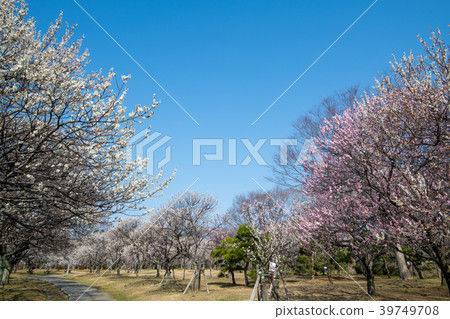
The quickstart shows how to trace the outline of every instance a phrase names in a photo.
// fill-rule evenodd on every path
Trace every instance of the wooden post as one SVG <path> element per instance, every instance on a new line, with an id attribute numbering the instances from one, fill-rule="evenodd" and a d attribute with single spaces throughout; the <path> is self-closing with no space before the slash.
<path id="1" fill-rule="evenodd" d="M 185 289 L 183 293 L 183 295 L 186 293 L 193 280 L 195 276 L 195 273 L 194 273 Z"/>
<path id="2" fill-rule="evenodd" d="M 205 273 L 205 271 L 203 271 L 203 274 L 206 287 L 207 292 L 209 295 L 209 290 L 207 281 Z"/>
<path id="3" fill-rule="evenodd" d="M 197 291 L 200 291 L 201 281 L 201 274 L 203 269 L 202 269 L 200 265 L 200 269 L 198 271 L 198 284 L 196 288 L 197 288 Z"/>
<path id="4" fill-rule="evenodd" d="M 275 289 L 273 281 L 273 279 L 270 275 L 270 284 L 267 295 L 268 295 L 269 300 L 272 294 L 272 291 Z"/>
<path id="5" fill-rule="evenodd" d="M 287 300 L 289 300 L 288 290 L 286 284 L 284 276 L 282 272 L 280 270 L 279 272 L 283 282 L 285 292 Z"/>
<path id="6" fill-rule="evenodd" d="M 66 276 L 68 276 L 70 272 L 71 261 L 69 257 L 68 262 L 66 273 Z M 13 268 L 16 270 L 16 267 Z"/>
<path id="7" fill-rule="evenodd" d="M 167 272 L 166 272 L 163 277 L 159 284 L 159 286 L 161 286 L 166 276 Z"/>
<path id="8" fill-rule="evenodd" d="M 196 288 L 198 284 L 198 271 L 197 268 L 194 272 L 194 278 L 192 286 L 192 291 L 196 291 Z"/>
<path id="9" fill-rule="evenodd" d="M 260 280 L 260 274 L 258 273 L 256 281 L 250 298 L 250 301 L 253 301 L 257 292 Z"/>

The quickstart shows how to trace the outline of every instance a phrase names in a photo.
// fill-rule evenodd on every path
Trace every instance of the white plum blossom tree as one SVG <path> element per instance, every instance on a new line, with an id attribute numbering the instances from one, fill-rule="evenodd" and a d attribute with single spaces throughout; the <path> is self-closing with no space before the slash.
<path id="1" fill-rule="evenodd" d="M 129 141 L 135 131 L 135 125 L 151 117 L 158 103 L 155 99 L 151 106 L 139 106 L 129 109 L 123 105 L 126 92 L 125 84 L 129 76 L 118 79 L 112 70 L 106 75 L 96 72 L 89 73 L 86 68 L 88 61 L 88 51 L 80 54 L 81 40 L 72 42 L 73 28 L 68 27 L 61 32 L 61 15 L 45 34 L 37 32 L 34 19 L 27 17 L 27 7 L 24 1 L 0 0 L 0 7 L 0 167 L 0 283 L 7 283 L 12 266 L 34 245 L 51 245 L 55 238 L 66 237 L 68 233 L 73 236 L 77 230 L 104 221 L 110 216 L 131 209 L 146 209 L 140 204 L 168 185 L 172 177 L 161 181 L 162 173 L 151 179 L 142 174 L 147 161 L 139 159 L 133 162 L 127 155 Z"/>

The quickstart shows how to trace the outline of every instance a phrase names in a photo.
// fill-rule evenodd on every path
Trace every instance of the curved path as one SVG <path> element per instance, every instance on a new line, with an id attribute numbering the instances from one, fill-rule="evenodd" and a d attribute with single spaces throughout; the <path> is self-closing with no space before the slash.
<path id="1" fill-rule="evenodd" d="M 69 301 L 112 301 L 113 299 L 108 295 L 94 288 L 90 288 L 86 285 L 81 284 L 76 282 L 67 280 L 54 276 L 43 276 L 39 277 L 28 277 L 31 278 L 46 281 L 55 285 L 65 293 L 69 297 Z M 89 288 L 88 291 L 85 290 Z"/>

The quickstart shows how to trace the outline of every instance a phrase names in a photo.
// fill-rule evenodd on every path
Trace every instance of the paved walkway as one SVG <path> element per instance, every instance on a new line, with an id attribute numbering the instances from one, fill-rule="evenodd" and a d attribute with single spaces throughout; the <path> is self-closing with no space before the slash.
<path id="1" fill-rule="evenodd" d="M 90 288 L 87 292 L 88 286 L 72 281 L 62 279 L 58 277 L 52 276 L 42 276 L 38 277 L 28 277 L 31 278 L 46 281 L 55 285 L 59 288 L 69 297 L 69 301 L 76 301 L 79 297 L 79 301 L 112 301 L 113 299 L 108 295 L 94 288 Z"/>

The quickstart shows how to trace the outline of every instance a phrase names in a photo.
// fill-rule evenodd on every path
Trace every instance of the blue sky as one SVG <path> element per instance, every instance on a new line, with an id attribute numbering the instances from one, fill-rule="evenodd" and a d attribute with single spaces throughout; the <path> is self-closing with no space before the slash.
<path id="1" fill-rule="evenodd" d="M 76 38 L 85 36 L 84 45 L 89 49 L 91 62 L 88 68 L 108 70 L 113 66 L 117 74 L 132 74 L 128 84 L 129 91 L 125 104 L 131 106 L 138 104 L 151 105 L 153 92 L 162 102 L 149 122 L 153 130 L 172 138 L 166 145 L 171 147 L 172 159 L 164 168 L 165 175 L 170 175 L 174 168 L 179 168 L 175 178 L 162 198 L 149 200 L 148 206 L 156 206 L 169 197 L 184 190 L 198 178 L 192 190 L 210 193 L 218 198 L 220 211 L 227 210 L 236 194 L 260 189 L 252 177 L 268 190 L 275 186 L 265 178 L 271 175 L 270 167 L 256 165 L 254 160 L 247 166 L 228 166 L 228 138 L 237 139 L 237 163 L 241 163 L 248 153 L 239 139 L 248 138 L 254 144 L 261 138 L 288 138 L 292 133 L 291 123 L 322 98 L 356 84 L 366 87 L 373 85 L 377 72 L 387 71 L 393 54 L 399 56 L 406 51 L 420 52 L 422 48 L 415 35 L 429 36 L 431 28 L 439 27 L 448 38 L 450 1 L 435 1 L 379 0 L 255 125 L 251 124 L 352 22 L 372 4 L 374 0 L 334 1 L 169 1 L 77 0 L 198 122 L 198 126 L 71 0 L 29 0 L 29 14 L 38 20 L 38 29 L 45 29 L 63 10 L 63 20 L 70 24 L 77 24 Z M 224 161 L 203 161 L 200 166 L 192 166 L 192 138 L 224 138 Z M 269 165 L 277 149 L 266 141 L 260 152 Z M 164 158 L 165 147 L 155 153 L 155 158 Z M 214 150 L 209 147 L 203 149 L 206 153 Z"/>

